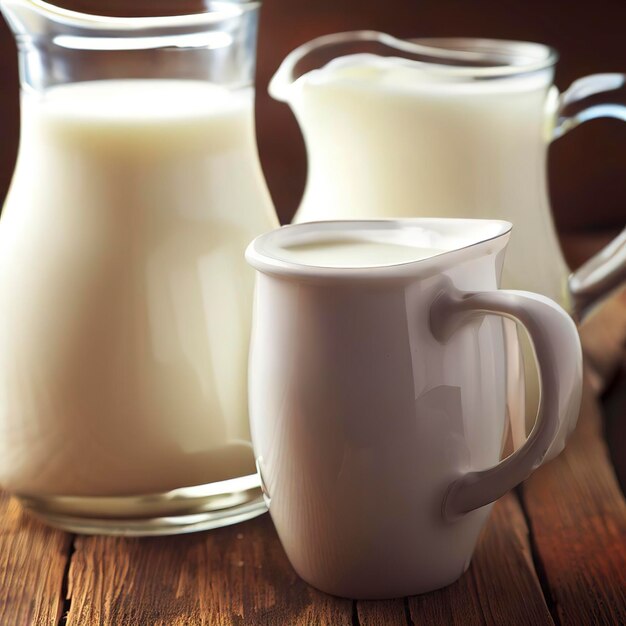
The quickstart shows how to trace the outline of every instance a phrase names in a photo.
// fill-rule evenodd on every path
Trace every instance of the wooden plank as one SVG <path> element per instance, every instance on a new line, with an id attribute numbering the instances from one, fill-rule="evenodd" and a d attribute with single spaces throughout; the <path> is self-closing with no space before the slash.
<path id="1" fill-rule="evenodd" d="M 70 572 L 70 608 L 68 625 L 105 624 L 125 625 L 147 623 L 158 625 L 207 624 L 313 624 L 352 625 L 352 602 L 328 596 L 313 589 L 297 578 L 287 561 L 268 516 L 241 525 L 201 534 L 155 539 L 78 538 Z M 409 599 L 410 617 L 414 624 L 481 624 L 485 623 L 552 624 L 531 562 L 526 527 L 515 496 L 509 494 L 497 504 L 479 545 L 470 571 L 457 583 L 444 590 Z M 358 602 L 355 618 L 361 626 L 408 624 L 407 611 L 403 600 L 384 602 Z"/>
<path id="2" fill-rule="evenodd" d="M 617 378 L 613 382 L 611 387 L 602 399 L 603 415 L 605 419 L 604 429 L 605 433 L 605 438 L 611 454 L 611 462 L 616 474 L 622 493 L 626 492 L 626 371 L 626 367 L 624 367 Z"/>
<path id="3" fill-rule="evenodd" d="M 618 486 L 602 434 L 601 415 L 595 398 L 586 382 L 581 413 L 577 428 L 565 450 L 559 457 L 535 473 L 524 485 L 523 496 L 537 550 L 542 563 L 559 618 L 563 625 L 598 624 L 626 624 L 626 504 Z"/>
<path id="4" fill-rule="evenodd" d="M 622 288 L 615 291 L 612 296 L 595 309 L 583 322 L 580 328 L 581 339 L 586 360 L 587 370 L 594 389 L 603 391 L 603 416 L 605 420 L 605 429 L 604 438 L 611 453 L 611 463 L 615 471 L 623 493 L 626 489 L 626 407 L 626 283 Z"/>
<path id="5" fill-rule="evenodd" d="M 352 602 L 328 596 L 311 588 L 299 579 L 289 564 L 267 514 L 243 524 L 203 533 L 165 538 L 134 539 L 95 537 L 81 537 L 77 539 L 69 575 L 69 592 L 71 603 L 67 626 L 86 626 L 91 624 L 118 626 L 135 626 L 146 623 L 152 626 L 212 625 L 307 625 L 352 626 Z"/>
<path id="6" fill-rule="evenodd" d="M 237 526 L 200 534 L 169 538 L 145 539 L 120 539 L 97 537 L 78 537 L 70 571 L 70 608 L 67 625 L 105 624 L 126 625 L 148 623 L 157 625 L 208 624 L 307 624 L 352 625 L 352 601 L 332 597 L 314 590 L 299 579 L 288 563 L 268 516 Z M 530 560 L 524 520 L 514 495 L 508 495 L 495 507 L 469 572 L 457 583 L 444 590 L 409 599 L 410 614 L 414 624 L 457 624 L 489 623 L 548 624 L 552 623 Z M 404 600 L 384 602 L 358 602 L 355 618 L 361 626 L 409 624 Z"/>
<path id="7" fill-rule="evenodd" d="M 411 626 L 407 600 L 402 599 L 382 601 L 357 601 L 357 617 L 359 626 Z"/>
<path id="8" fill-rule="evenodd" d="M 618 371 L 626 366 L 626 284 L 617 290 L 599 306 L 592 310 L 582 323 L 580 327 L 580 335 L 586 362 L 587 374 L 593 388 L 597 393 L 605 390 L 615 378 Z"/>
<path id="9" fill-rule="evenodd" d="M 553 624 L 533 565 L 526 523 L 515 494 L 509 493 L 497 502 L 479 542 L 469 570 L 455 583 L 442 590 L 409 599 L 410 614 L 415 626 L 453 625 L 470 626 L 477 624 L 508 624 L 540 626 Z"/>
<path id="10" fill-rule="evenodd" d="M 19 504 L 4 493 L 0 491 L 0 624 L 10 626 L 35 625 L 56 625 L 61 617 L 63 606 L 63 582 L 72 539 L 71 535 L 47 527 L 27 514 L 23 513 Z"/>

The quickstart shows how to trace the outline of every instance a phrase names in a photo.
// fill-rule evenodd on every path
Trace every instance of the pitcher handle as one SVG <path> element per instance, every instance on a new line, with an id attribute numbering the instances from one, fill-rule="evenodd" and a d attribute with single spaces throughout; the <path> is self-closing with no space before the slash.
<path id="1" fill-rule="evenodd" d="M 441 506 L 445 519 L 453 520 L 473 510 L 493 502 L 527 478 L 540 465 L 550 448 L 562 448 L 576 424 L 582 393 L 582 351 L 576 326 L 567 313 L 554 302 L 543 296 L 529 292 L 502 290 L 466 293 L 447 289 L 436 298 L 431 308 L 431 330 L 437 339 L 444 341 L 470 319 L 488 314 L 495 314 L 509 318 L 521 324 L 529 334 L 538 366 L 541 387 L 540 400 L 536 422 L 526 442 L 519 449 L 493 467 L 484 470 L 467 472 L 449 486 Z"/>
<path id="2" fill-rule="evenodd" d="M 558 117 L 553 139 L 557 139 L 586 121 L 603 117 L 613 118 L 626 121 L 626 73 L 605 73 L 591 75 L 574 81 L 571 85 L 559 98 Z M 571 275 L 569 285 L 576 312 L 581 315 L 599 299 L 606 295 L 626 280 L 626 227 L 622 232 L 606 247 L 590 259 Z"/>

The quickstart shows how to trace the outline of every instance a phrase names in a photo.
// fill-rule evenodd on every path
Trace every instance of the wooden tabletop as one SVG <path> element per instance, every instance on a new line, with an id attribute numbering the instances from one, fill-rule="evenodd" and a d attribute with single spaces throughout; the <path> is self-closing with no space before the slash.
<path id="1" fill-rule="evenodd" d="M 516 493 L 510 493 L 497 503 L 480 541 L 470 569 L 458 582 L 438 592 L 385 602 L 344 600 L 323 594 L 301 581 L 288 563 L 268 515 L 235 526 L 184 536 L 142 539 L 76 536 L 49 528 L 28 516 L 8 494 L 0 495 L 0 626 L 39 624 L 78 626 L 103 625 L 107 626 L 244 624 L 361 626 L 390 625 L 556 624 L 583 626 L 594 624 L 626 625 L 626 505 L 615 476 L 603 437 L 601 413 L 595 396 L 587 384 L 578 427 L 564 454 L 535 473 Z"/>

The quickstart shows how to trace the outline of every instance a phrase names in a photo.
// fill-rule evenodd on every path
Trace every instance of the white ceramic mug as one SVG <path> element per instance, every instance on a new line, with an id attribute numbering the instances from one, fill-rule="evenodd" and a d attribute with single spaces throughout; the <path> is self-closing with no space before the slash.
<path id="1" fill-rule="evenodd" d="M 253 443 L 271 515 L 291 563 L 302 578 L 323 591 L 352 598 L 388 598 L 430 591 L 453 582 L 467 569 L 480 531 L 495 500 L 527 477 L 540 463 L 555 439 L 564 440 L 575 424 L 580 404 L 582 370 L 580 345 L 575 326 L 563 309 L 545 297 L 527 292 L 497 290 L 511 225 L 499 220 L 409 219 L 389 221 L 324 222 L 287 226 L 259 237 L 247 248 L 247 261 L 258 270 L 250 363 L 250 409 Z M 541 375 L 542 392 L 538 420 L 527 442 L 507 459 L 500 461 L 506 409 L 506 341 L 503 317 L 516 319 L 531 335 Z M 311 263 L 299 252 L 356 241 L 434 249 L 439 252 L 416 261 L 389 264 L 382 259 L 369 263 Z"/>

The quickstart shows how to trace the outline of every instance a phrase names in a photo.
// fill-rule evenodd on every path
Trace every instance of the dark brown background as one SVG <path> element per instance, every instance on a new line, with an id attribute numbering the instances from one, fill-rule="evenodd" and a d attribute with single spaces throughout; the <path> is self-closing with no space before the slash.
<path id="1" fill-rule="evenodd" d="M 576 77 L 595 72 L 626 71 L 626 0 L 598 0 L 594 2 L 575 0 L 385 0 L 267 0 L 262 8 L 258 60 L 257 133 L 263 166 L 281 221 L 289 221 L 298 204 L 304 185 L 306 166 L 304 147 L 296 124 L 287 106 L 270 99 L 266 91 L 268 81 L 286 54 L 299 44 L 324 33 L 364 28 L 377 29 L 403 37 L 428 36 L 478 36 L 536 41 L 552 45 L 562 53 L 555 81 L 562 90 Z M 556 143 L 550 150 L 550 189 L 557 226 L 566 239 L 579 234 L 596 235 L 588 238 L 589 243 L 570 255 L 570 264 L 575 265 L 626 223 L 626 125 L 616 120 L 597 120 L 585 125 Z M 3 23 L 0 27 L 0 199 L 4 197 L 10 178 L 17 147 L 18 127 L 17 64 L 13 39 Z M 202 2 L 195 0 L 145 0 L 132 2 L 120 0 L 63 0 L 58 3 L 69 8 L 114 14 L 141 14 L 150 12 L 195 10 Z"/>

